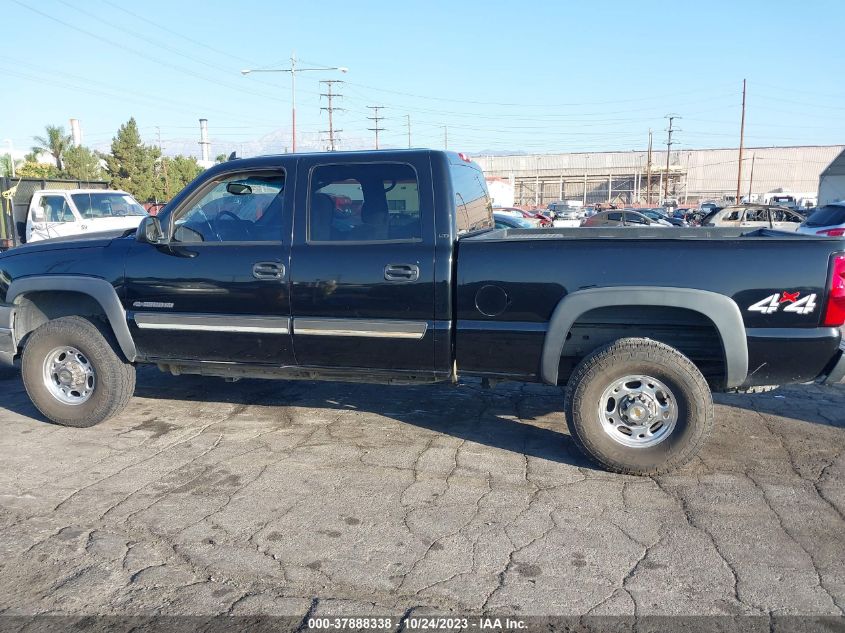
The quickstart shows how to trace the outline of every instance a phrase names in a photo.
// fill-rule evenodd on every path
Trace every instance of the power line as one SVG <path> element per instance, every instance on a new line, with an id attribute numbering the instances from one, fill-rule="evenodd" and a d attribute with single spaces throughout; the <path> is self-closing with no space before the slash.
<path id="1" fill-rule="evenodd" d="M 334 128 L 333 119 L 333 115 L 335 111 L 342 111 L 342 109 L 333 105 L 333 98 L 342 98 L 341 94 L 334 92 L 334 85 L 345 83 L 341 80 L 321 80 L 320 83 L 326 85 L 326 92 L 320 94 L 321 97 L 327 98 L 327 105 L 319 110 L 328 112 L 328 116 L 329 130 L 321 132 L 329 135 L 329 151 L 335 151 L 336 145 L 336 139 L 335 135 L 343 130 Z"/>
<path id="2" fill-rule="evenodd" d="M 379 121 L 383 120 L 383 116 L 380 116 L 379 111 L 385 107 L 383 106 L 366 106 L 373 111 L 373 117 L 366 117 L 373 122 L 374 127 L 368 128 L 367 129 L 375 133 L 375 149 L 379 149 L 379 132 L 385 131 L 385 128 L 379 126 Z"/>

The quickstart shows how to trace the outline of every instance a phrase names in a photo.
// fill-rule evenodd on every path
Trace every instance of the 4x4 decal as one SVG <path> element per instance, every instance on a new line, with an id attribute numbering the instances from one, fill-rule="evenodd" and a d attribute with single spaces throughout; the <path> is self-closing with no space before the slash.
<path id="1" fill-rule="evenodd" d="M 764 314 L 771 314 L 777 312 L 784 303 L 783 312 L 789 312 L 801 314 L 810 314 L 816 309 L 816 299 L 817 295 L 813 294 L 800 298 L 800 292 L 790 292 L 784 291 L 770 295 L 748 307 L 748 311 L 757 312 Z"/>

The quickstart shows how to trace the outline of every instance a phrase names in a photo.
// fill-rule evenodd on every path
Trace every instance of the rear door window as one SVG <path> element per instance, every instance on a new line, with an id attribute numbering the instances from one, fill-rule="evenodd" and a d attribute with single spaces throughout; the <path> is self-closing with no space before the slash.
<path id="1" fill-rule="evenodd" d="M 317 166 L 312 170 L 309 197 L 308 241 L 313 242 L 368 242 L 417 241 L 422 239 L 420 198 L 417 174 L 412 166 L 399 163 L 363 163 L 355 164 Z"/>

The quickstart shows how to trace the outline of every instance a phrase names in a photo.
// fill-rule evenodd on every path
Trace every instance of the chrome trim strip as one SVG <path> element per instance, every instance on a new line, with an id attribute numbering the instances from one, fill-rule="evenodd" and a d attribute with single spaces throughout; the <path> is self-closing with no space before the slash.
<path id="1" fill-rule="evenodd" d="M 295 318 L 293 322 L 293 331 L 295 335 L 353 337 L 406 339 L 421 340 L 426 334 L 428 327 L 428 323 L 421 321 L 410 321 L 386 319 L 350 319 L 328 318 Z"/>
<path id="2" fill-rule="evenodd" d="M 246 333 L 289 334 L 290 330 L 288 317 L 267 317 L 261 316 L 180 314 L 136 313 L 132 316 L 139 328 L 157 330 L 204 331 Z"/>

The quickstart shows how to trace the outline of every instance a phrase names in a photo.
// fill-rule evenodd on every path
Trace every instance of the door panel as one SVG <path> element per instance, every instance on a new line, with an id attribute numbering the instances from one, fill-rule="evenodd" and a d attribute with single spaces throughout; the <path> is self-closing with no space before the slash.
<path id="1" fill-rule="evenodd" d="M 290 201 L 284 193 L 284 179 L 279 170 L 271 173 L 235 173 L 221 175 L 198 200 L 162 219 L 163 226 L 173 227 L 173 241 L 166 245 L 134 244 L 127 258 L 125 295 L 130 327 L 140 355 L 149 359 L 229 362 L 283 366 L 295 364 L 290 329 L 290 300 L 288 278 L 290 248 L 283 236 L 290 235 Z"/>
<path id="2" fill-rule="evenodd" d="M 287 261 L 286 248 L 281 245 L 203 245 L 160 247 L 138 243 L 133 246 L 127 259 L 126 308 L 129 313 L 130 327 L 140 354 L 149 358 L 255 363 L 282 365 L 293 364 L 292 344 L 289 331 L 289 297 L 286 279 L 257 279 L 252 272 L 256 263 L 273 261 L 281 265 Z"/>
<path id="3" fill-rule="evenodd" d="M 351 162 L 342 166 L 331 166 L 330 157 L 301 159 L 297 186 L 294 237 L 291 260 L 291 292 L 294 344 L 299 365 L 339 368 L 368 368 L 407 372 L 434 372 L 434 238 L 430 170 L 427 164 Z"/>

